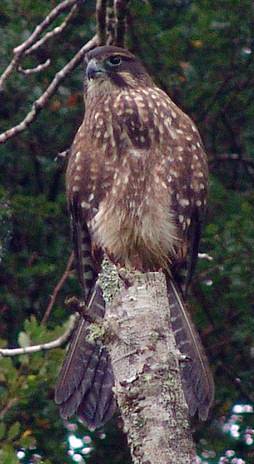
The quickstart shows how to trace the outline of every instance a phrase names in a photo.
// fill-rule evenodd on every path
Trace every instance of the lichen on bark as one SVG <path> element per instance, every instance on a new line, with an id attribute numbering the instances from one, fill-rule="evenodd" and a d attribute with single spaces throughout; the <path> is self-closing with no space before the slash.
<path id="1" fill-rule="evenodd" d="M 104 266 L 104 274 L 100 281 L 107 298 L 105 322 L 111 334 L 107 341 L 107 347 L 111 357 L 115 379 L 115 393 L 124 423 L 124 429 L 127 435 L 134 464 L 195 464 L 195 451 L 190 429 L 187 405 L 183 393 L 179 369 L 179 353 L 176 347 L 173 333 L 170 329 L 170 315 L 167 294 L 165 277 L 162 272 L 152 273 L 124 272 L 124 275 L 108 262 Z M 123 278 L 119 278 L 119 272 Z M 105 278 L 105 268 L 107 272 Z"/>

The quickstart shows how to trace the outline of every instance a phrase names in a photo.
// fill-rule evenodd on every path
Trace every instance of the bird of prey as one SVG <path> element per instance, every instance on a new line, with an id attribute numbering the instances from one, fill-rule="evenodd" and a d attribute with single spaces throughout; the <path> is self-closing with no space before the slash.
<path id="1" fill-rule="evenodd" d="M 129 50 L 111 46 L 102 46 L 91 50 L 86 57 L 85 98 L 85 116 L 73 142 L 66 175 L 67 194 L 78 273 L 84 301 L 92 313 L 104 317 L 104 303 L 101 290 L 96 282 L 102 260 L 106 256 L 119 266 L 144 272 L 163 270 L 166 276 L 173 331 L 178 349 L 190 359 L 181 368 L 182 383 L 191 416 L 197 413 L 201 419 L 206 419 L 213 399 L 213 381 L 199 337 L 192 323 L 186 307 L 186 295 L 196 262 L 201 229 L 206 206 L 208 172 L 205 151 L 197 129 L 191 119 L 178 108 L 164 91 L 157 87 L 139 60 Z M 64 419 L 76 414 L 92 429 L 101 426 L 111 417 L 115 409 L 115 401 L 112 391 L 114 380 L 109 357 L 104 347 L 87 340 L 88 321 L 81 315 L 64 362 L 56 389 L 55 398 Z"/>

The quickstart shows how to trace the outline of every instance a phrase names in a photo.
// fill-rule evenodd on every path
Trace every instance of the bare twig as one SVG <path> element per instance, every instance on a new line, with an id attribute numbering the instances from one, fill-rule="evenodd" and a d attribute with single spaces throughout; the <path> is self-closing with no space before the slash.
<path id="1" fill-rule="evenodd" d="M 57 35 L 61 34 L 62 33 L 76 13 L 78 8 L 75 4 L 66 18 L 61 25 L 56 27 L 51 31 L 47 33 L 39 40 L 35 43 L 28 49 L 24 52 L 25 55 L 29 55 L 42 46 L 51 39 Z"/>
<path id="2" fill-rule="evenodd" d="M 0 90 L 2 90 L 5 82 L 9 77 L 12 72 L 16 69 L 25 51 L 31 47 L 37 40 L 41 34 L 62 12 L 76 4 L 80 0 L 65 0 L 52 10 L 47 16 L 35 29 L 28 39 L 20 45 L 14 49 L 14 56 L 12 60 L 0 78 Z"/>
<path id="3" fill-rule="evenodd" d="M 235 163 L 235 169 L 234 171 L 236 180 L 238 179 L 239 169 L 238 170 L 238 165 L 240 165 L 248 176 L 249 176 L 252 181 L 254 180 L 254 162 L 252 159 L 248 158 L 242 156 L 241 153 L 233 153 L 231 154 L 225 154 L 217 156 L 210 160 L 209 164 L 211 167 L 217 165 L 221 163 L 231 162 Z"/>
<path id="4" fill-rule="evenodd" d="M 220 84 L 218 88 L 208 102 L 208 103 L 201 113 L 201 114 L 198 121 L 203 121 L 206 117 L 207 115 L 210 111 L 213 106 L 219 98 L 224 92 L 227 85 L 230 81 L 232 78 L 232 69 L 229 73 Z M 197 99 L 196 103 L 197 107 L 201 102 L 203 96 L 202 96 Z"/>
<path id="5" fill-rule="evenodd" d="M 44 324 L 46 323 L 49 317 L 54 304 L 56 300 L 58 294 L 64 285 L 66 281 L 70 274 L 70 271 L 72 267 L 74 259 L 74 253 L 72 252 L 68 260 L 65 271 L 55 287 L 52 294 L 50 298 L 50 301 L 44 315 L 42 320 L 41 323 Z"/>
<path id="6" fill-rule="evenodd" d="M 213 276 L 215 272 L 221 272 L 221 268 L 219 264 L 218 263 L 213 266 L 211 266 L 204 270 L 199 272 L 199 273 L 196 272 L 193 278 L 192 283 L 192 284 L 199 283 L 204 281 L 208 278 Z"/>
<path id="7" fill-rule="evenodd" d="M 67 159 L 68 159 L 68 157 L 70 153 L 70 148 L 62 152 L 59 152 L 54 159 L 55 162 L 61 162 Z"/>
<path id="8" fill-rule="evenodd" d="M 30 346 L 22 348 L 13 348 L 15 349 L 1 348 L 0 351 L 0 356 L 7 357 L 11 357 L 28 354 L 32 354 L 38 352 L 51 350 L 61 346 L 67 342 L 71 335 L 74 329 L 76 323 L 77 317 L 72 315 L 69 320 L 69 326 L 65 333 L 58 338 L 50 342 L 45 343 L 37 345 Z"/>
<path id="9" fill-rule="evenodd" d="M 208 261 L 213 261 L 214 258 L 206 253 L 198 253 L 198 258 L 200 259 L 204 259 Z"/>
<path id="10" fill-rule="evenodd" d="M 126 29 L 126 18 L 128 7 L 129 0 L 114 0 L 115 20 L 115 45 L 120 46 L 124 46 L 124 40 Z"/>
<path id="11" fill-rule="evenodd" d="M 18 398 L 11 398 L 0 412 L 0 420 L 2 420 L 9 410 L 18 402 Z"/>
<path id="12" fill-rule="evenodd" d="M 14 53 L 19 53 L 22 49 L 22 51 L 26 50 L 31 47 L 32 44 L 36 41 L 38 37 L 62 12 L 76 4 L 79 0 L 65 0 L 62 2 L 54 8 L 42 22 L 37 26 L 36 27 L 34 31 L 28 39 L 28 40 L 19 46 L 14 49 Z"/>
<path id="13" fill-rule="evenodd" d="M 45 62 L 40 64 L 33 68 L 31 68 L 25 69 L 20 66 L 18 67 L 18 71 L 23 74 L 26 75 L 35 74 L 33 73 L 38 73 L 49 67 L 51 60 L 49 59 L 48 58 Z"/>
<path id="14" fill-rule="evenodd" d="M 5 143 L 9 139 L 17 135 L 27 129 L 34 120 L 39 113 L 46 105 L 50 98 L 55 92 L 61 83 L 65 78 L 68 75 L 76 68 L 83 58 L 84 56 L 90 49 L 95 47 L 97 43 L 97 36 L 94 36 L 90 41 L 86 43 L 66 65 L 59 71 L 58 71 L 48 87 L 45 91 L 33 104 L 31 109 L 25 117 L 22 122 L 4 132 L 0 136 L 0 143 Z"/>
<path id="15" fill-rule="evenodd" d="M 107 0 L 97 0 L 96 5 L 96 17 L 98 44 L 98 45 L 102 45 L 106 43 L 106 18 Z"/>
<path id="16" fill-rule="evenodd" d="M 106 36 L 106 41 L 107 45 L 115 45 L 115 17 L 113 4 L 113 0 L 111 0 L 108 5 L 107 8 L 106 28 L 107 29 Z"/>
<path id="17" fill-rule="evenodd" d="M 217 156 L 212 159 L 211 160 L 209 164 L 211 165 L 222 162 L 238 162 L 244 164 L 245 164 L 253 169 L 254 169 L 254 162 L 252 159 L 243 157 L 240 155 L 236 153 L 231 153 L 233 154 L 224 154 Z"/>

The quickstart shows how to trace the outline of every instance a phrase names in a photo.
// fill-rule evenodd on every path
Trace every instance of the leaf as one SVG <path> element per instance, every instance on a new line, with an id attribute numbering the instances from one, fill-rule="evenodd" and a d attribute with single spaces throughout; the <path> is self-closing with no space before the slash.
<path id="1" fill-rule="evenodd" d="M 11 440 L 12 440 L 19 435 L 20 431 L 20 423 L 18 422 L 16 422 L 13 424 L 12 425 L 8 431 L 8 439 Z"/>
<path id="2" fill-rule="evenodd" d="M 16 451 L 8 444 L 7 444 L 1 449 L 0 450 L 0 460 L 1 464 L 17 464 L 19 463 L 18 459 L 16 455 Z"/>
<path id="3" fill-rule="evenodd" d="M 18 336 L 18 342 L 20 346 L 20 347 L 24 348 L 30 346 L 31 342 L 30 338 L 27 334 L 26 332 L 21 331 Z"/>
<path id="4" fill-rule="evenodd" d="M 3 439 L 4 436 L 6 431 L 6 426 L 2 421 L 0 424 L 0 440 Z"/>

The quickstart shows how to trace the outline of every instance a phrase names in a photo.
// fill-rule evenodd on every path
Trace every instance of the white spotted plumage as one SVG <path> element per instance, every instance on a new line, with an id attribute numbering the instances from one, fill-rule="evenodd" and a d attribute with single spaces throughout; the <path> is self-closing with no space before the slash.
<path id="1" fill-rule="evenodd" d="M 212 381 L 196 336 L 177 290 L 178 280 L 182 286 L 179 270 L 187 269 L 191 277 L 197 253 L 200 228 L 205 210 L 207 190 L 207 161 L 198 131 L 193 123 L 152 80 L 141 65 L 129 51 L 112 47 L 100 47 L 88 54 L 88 59 L 99 65 L 100 73 L 86 83 L 86 110 L 84 120 L 74 140 L 66 176 L 68 201 L 73 218 L 74 228 L 74 239 L 80 279 L 87 295 L 96 281 L 96 274 L 100 268 L 102 256 L 106 255 L 117 264 L 145 271 L 163 269 L 167 277 L 171 309 L 179 313 L 172 313 L 172 323 L 178 347 L 181 351 L 189 345 L 188 357 L 193 357 L 193 370 L 187 365 L 186 384 L 192 394 L 190 403 L 192 412 L 198 409 L 201 417 L 206 417 L 212 398 Z M 110 70 L 107 61 L 111 54 L 121 54 L 120 69 Z M 103 417 L 95 423 L 103 424 Z M 182 334 L 186 337 L 185 341 L 179 338 Z M 200 391 L 204 399 L 200 400 Z"/>

